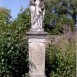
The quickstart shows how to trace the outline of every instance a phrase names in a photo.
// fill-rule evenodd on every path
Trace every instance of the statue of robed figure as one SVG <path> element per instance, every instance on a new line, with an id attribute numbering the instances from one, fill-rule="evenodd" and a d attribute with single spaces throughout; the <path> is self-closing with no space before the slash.
<path id="1" fill-rule="evenodd" d="M 30 5 L 31 19 L 31 26 L 30 31 L 27 32 L 27 36 L 29 40 L 28 41 L 29 45 L 28 43 L 29 47 L 29 77 L 46 77 L 45 74 L 45 50 L 46 44 L 45 46 L 46 42 L 47 32 L 44 31 L 43 27 L 43 23 L 45 12 L 44 0 L 30 0 Z"/>
<path id="2" fill-rule="evenodd" d="M 30 5 L 31 17 L 31 31 L 43 31 L 43 25 L 42 27 L 44 18 L 45 13 L 45 9 L 44 2 L 43 0 L 32 0 L 30 1 Z"/>

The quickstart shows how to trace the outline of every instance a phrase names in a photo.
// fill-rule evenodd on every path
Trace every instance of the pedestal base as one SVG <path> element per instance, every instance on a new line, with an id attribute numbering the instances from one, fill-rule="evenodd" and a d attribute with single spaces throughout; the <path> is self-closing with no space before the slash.
<path id="1" fill-rule="evenodd" d="M 30 32 L 44 32 L 44 29 L 43 28 L 37 29 L 32 29 L 31 27 Z"/>
<path id="2" fill-rule="evenodd" d="M 39 75 L 31 75 L 28 77 L 45 77 L 47 76 Z"/>
<path id="3" fill-rule="evenodd" d="M 27 34 L 29 38 L 28 43 L 29 41 L 29 77 L 45 77 L 45 44 L 46 42 L 45 38 L 47 34 L 46 32 L 39 32 L 41 31 L 37 32 L 31 31 L 33 32 L 29 31 L 31 32 L 27 32 Z"/>

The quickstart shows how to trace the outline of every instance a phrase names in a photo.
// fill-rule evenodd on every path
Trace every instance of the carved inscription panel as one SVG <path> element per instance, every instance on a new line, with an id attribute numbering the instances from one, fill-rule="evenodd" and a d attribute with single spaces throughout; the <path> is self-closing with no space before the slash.
<path id="1" fill-rule="evenodd" d="M 42 63 L 42 49 L 40 45 L 39 44 L 35 44 L 33 47 L 32 51 L 31 52 L 32 58 L 32 62 L 36 65 L 41 65 Z"/>

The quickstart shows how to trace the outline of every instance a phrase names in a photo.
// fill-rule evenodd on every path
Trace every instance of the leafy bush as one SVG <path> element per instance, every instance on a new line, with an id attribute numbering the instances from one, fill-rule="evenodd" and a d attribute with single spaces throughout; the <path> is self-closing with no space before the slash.
<path id="1" fill-rule="evenodd" d="M 0 35 L 0 77 L 6 77 L 4 76 L 13 77 L 21 77 L 26 73 L 28 73 L 28 46 L 27 39 L 25 39 L 26 35 L 26 32 L 28 28 L 30 25 L 29 21 L 30 22 L 29 18 L 30 20 L 29 16 L 30 17 L 28 13 L 28 10 L 25 10 L 23 14 L 21 13 L 20 15 L 19 13 L 18 19 L 13 20 L 15 21 L 10 21 L 10 22 L 9 21 L 7 18 L 6 20 L 5 22 L 4 17 L 3 15 L 1 19 L 0 17 L 0 19 L 2 23 L 1 25 L 0 23 L 0 29 L 1 27 L 0 32 L 1 32 Z M 25 17 L 27 18 L 25 18 L 22 19 L 22 17 L 24 15 Z M 5 13 L 7 10 L 3 9 Z M 9 12 L 8 11 L 7 17 L 8 17 Z M 23 20 L 21 22 L 21 19 Z M 8 24 L 7 22 L 8 22 L 9 22 Z"/>
<path id="2" fill-rule="evenodd" d="M 4 76 L 8 75 L 8 74 L 12 76 L 10 77 L 20 77 L 18 76 L 22 77 L 23 74 L 28 72 L 28 62 L 27 57 L 28 59 L 28 52 L 27 54 L 28 49 L 26 48 L 28 48 L 27 41 L 25 40 L 20 40 L 22 41 L 18 40 L 8 40 L 8 38 L 7 38 L 3 40 L 2 43 L 2 45 L 0 41 L 1 46 L 0 44 L 0 50 L 1 48 L 0 53 L 1 51 L 0 55 L 0 72 L 2 72 L 1 75 L 2 76 L 4 72 Z"/>
<path id="3" fill-rule="evenodd" d="M 75 42 L 71 42 L 73 43 L 69 43 L 69 45 L 67 45 L 66 50 L 62 50 L 64 49 L 58 47 L 54 45 L 52 45 L 50 44 L 47 49 L 46 52 L 46 73 L 47 77 L 76 77 L 76 69 L 75 71 L 76 67 L 76 62 L 75 49 Z"/>

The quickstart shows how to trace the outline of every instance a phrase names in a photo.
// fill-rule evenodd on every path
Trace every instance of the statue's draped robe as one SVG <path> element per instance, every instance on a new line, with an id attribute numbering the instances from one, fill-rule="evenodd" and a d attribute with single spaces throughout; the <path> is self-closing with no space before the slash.
<path id="1" fill-rule="evenodd" d="M 44 8 L 44 4 L 43 0 L 32 0 L 30 1 L 30 5 L 31 17 L 31 26 L 32 24 L 31 29 L 39 31 L 42 29 L 42 24 L 44 17 L 45 9 Z"/>

